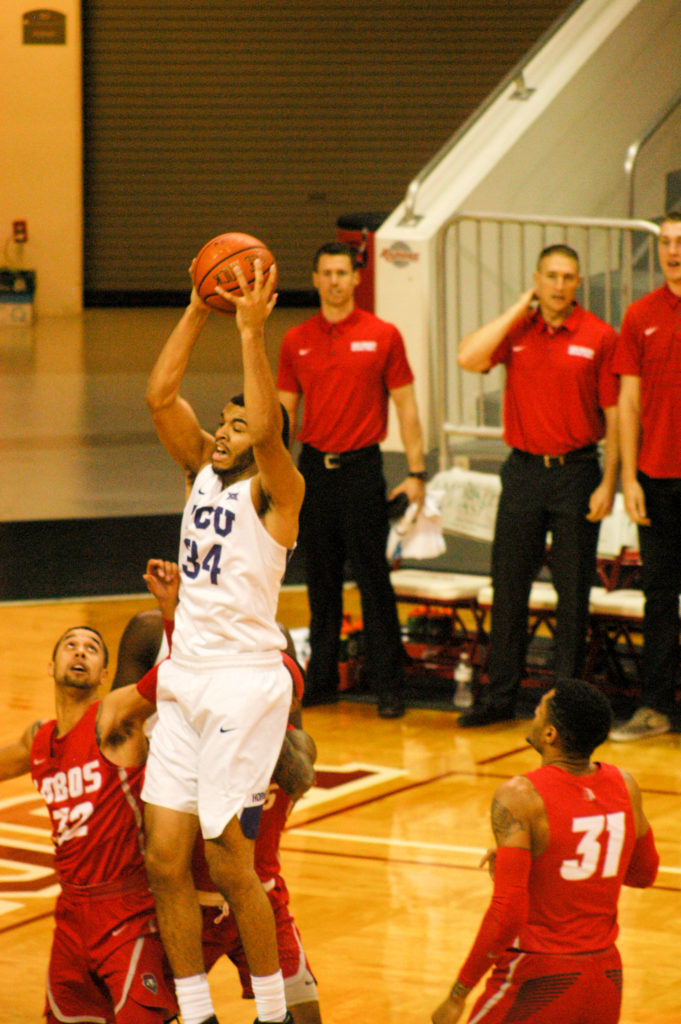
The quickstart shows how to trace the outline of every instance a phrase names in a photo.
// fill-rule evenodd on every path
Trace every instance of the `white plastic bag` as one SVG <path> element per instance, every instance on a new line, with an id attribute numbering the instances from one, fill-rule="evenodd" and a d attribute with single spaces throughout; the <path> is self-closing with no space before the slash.
<path id="1" fill-rule="evenodd" d="M 391 528 L 388 538 L 386 553 L 389 561 L 396 559 L 425 559 L 436 558 L 447 550 L 442 529 L 442 518 L 440 510 L 441 492 L 428 490 L 423 504 L 420 509 L 416 503 L 410 504 L 406 512 Z"/>

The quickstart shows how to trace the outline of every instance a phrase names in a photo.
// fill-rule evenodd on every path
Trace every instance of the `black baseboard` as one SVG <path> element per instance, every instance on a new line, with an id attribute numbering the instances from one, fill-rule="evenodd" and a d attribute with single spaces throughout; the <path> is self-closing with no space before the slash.
<path id="1" fill-rule="evenodd" d="M 142 576 L 149 557 L 176 559 L 181 516 L 177 515 L 43 521 L 0 522 L 0 600 L 33 600 L 143 592 L 146 588 Z"/>
<path id="2" fill-rule="evenodd" d="M 153 307 L 182 308 L 188 304 L 188 290 L 121 290 L 89 289 L 85 288 L 83 298 L 84 308 L 144 308 Z M 313 289 L 284 289 L 278 294 L 277 306 L 281 308 L 299 308 L 316 307 L 319 303 L 317 292 Z"/>
<path id="3" fill-rule="evenodd" d="M 149 557 L 177 560 L 181 515 L 160 515 L 0 523 L 0 601 L 36 600 L 143 593 L 146 588 L 142 577 Z M 303 582 L 301 558 L 295 552 L 284 579 L 287 584 Z"/>

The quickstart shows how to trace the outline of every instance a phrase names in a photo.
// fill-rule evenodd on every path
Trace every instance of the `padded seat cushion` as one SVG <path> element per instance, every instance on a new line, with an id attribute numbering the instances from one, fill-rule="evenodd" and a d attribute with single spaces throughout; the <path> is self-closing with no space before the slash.
<path id="1" fill-rule="evenodd" d="M 557 605 L 557 594 L 552 583 L 541 581 L 537 581 L 532 584 L 529 601 L 528 609 L 537 611 L 554 610 Z M 477 595 L 478 604 L 487 608 L 492 607 L 493 593 L 493 588 L 490 584 L 481 588 Z"/>
<path id="2" fill-rule="evenodd" d="M 415 569 L 398 569 L 391 572 L 390 577 L 396 596 L 411 597 L 447 601 L 462 601 L 475 599 L 481 586 L 489 583 L 490 578 L 486 576 Z"/>
<path id="3" fill-rule="evenodd" d="M 617 589 L 609 591 L 602 587 L 591 587 L 589 608 L 590 614 L 622 617 L 632 619 L 643 619 L 645 598 L 643 592 L 637 589 Z"/>

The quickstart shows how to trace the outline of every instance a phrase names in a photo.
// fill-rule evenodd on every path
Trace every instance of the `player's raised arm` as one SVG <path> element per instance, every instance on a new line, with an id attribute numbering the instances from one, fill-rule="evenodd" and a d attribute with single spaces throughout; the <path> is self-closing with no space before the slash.
<path id="1" fill-rule="evenodd" d="M 241 338 L 244 380 L 244 400 L 247 424 L 258 472 L 253 482 L 254 499 L 265 526 L 274 538 L 285 547 L 292 547 L 297 537 L 298 517 L 304 494 L 304 482 L 282 438 L 283 415 L 266 350 L 264 325 L 276 302 L 276 267 L 272 267 L 267 279 L 263 280 L 261 260 L 255 260 L 255 281 L 251 288 L 240 266 L 236 263 L 232 267 L 241 289 L 241 296 L 216 289 L 224 298 L 233 302 L 236 308 L 236 320 Z"/>
<path id="2" fill-rule="evenodd" d="M 214 442 L 213 436 L 201 428 L 193 409 L 178 392 L 194 347 L 210 313 L 210 309 L 199 297 L 193 287 L 189 304 L 167 340 L 153 367 L 147 383 L 146 398 L 159 439 L 172 457 L 188 472 L 194 474 L 208 461 Z"/>

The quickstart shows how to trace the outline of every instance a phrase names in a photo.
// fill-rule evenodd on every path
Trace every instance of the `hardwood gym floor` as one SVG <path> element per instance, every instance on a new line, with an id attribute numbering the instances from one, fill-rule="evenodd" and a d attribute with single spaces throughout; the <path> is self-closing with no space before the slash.
<path id="1" fill-rule="evenodd" d="M 490 798 L 500 780 L 535 766 L 536 756 L 526 747 L 524 722 L 470 731 L 458 730 L 453 712 L 410 708 L 402 721 L 382 721 L 371 704 L 341 702 L 337 706 L 307 710 L 304 722 L 319 746 L 320 783 L 296 809 L 281 848 L 294 911 L 316 976 L 325 1024 L 423 1024 L 446 992 L 472 940 L 490 892 L 489 879 L 476 865 L 492 838 L 488 821 Z M 53 693 L 46 669 L 54 641 L 65 627 L 85 621 L 102 630 L 114 652 L 127 618 L 152 600 L 137 594 L 146 557 L 153 555 L 132 532 L 135 520 L 172 527 L 182 503 L 183 482 L 156 440 L 142 399 L 146 377 L 157 351 L 177 318 L 179 310 L 87 310 L 82 317 L 39 321 L 32 330 L 0 328 L 0 597 L 25 597 L 0 603 L 0 745 L 15 740 L 29 722 L 52 713 Z M 653 890 L 622 893 L 620 946 L 625 966 L 623 1024 L 674 1024 L 679 1020 L 681 847 L 681 736 L 670 735 L 630 745 L 604 745 L 600 755 L 631 770 L 642 785 L 646 810 L 655 830 L 663 866 Z M 37 1024 L 42 1018 L 44 976 L 52 929 L 54 882 L 46 820 L 28 778 L 0 786 L 0 1024 Z M 215 420 L 220 396 L 239 389 L 239 367 L 229 321 L 214 317 L 192 360 L 186 391 L 207 426 Z M 236 973 L 224 963 L 211 976 L 217 1010 L 223 1021 L 252 1022 L 255 1008 L 239 999 Z M 282 593 L 279 618 L 291 628 L 307 624 L 305 591 L 294 588 Z M 282 332 L 310 311 L 276 310 L 270 332 L 273 362 Z M 119 565 L 126 566 L 134 583 L 123 598 L 114 597 Z M 86 593 L 92 599 L 53 600 L 57 595 Z M 349 591 L 348 611 L 357 610 L 356 594 Z"/>

